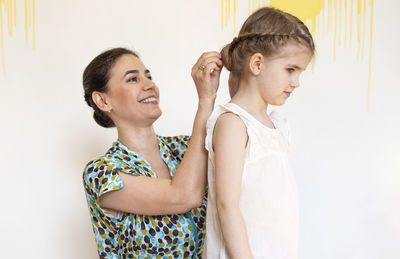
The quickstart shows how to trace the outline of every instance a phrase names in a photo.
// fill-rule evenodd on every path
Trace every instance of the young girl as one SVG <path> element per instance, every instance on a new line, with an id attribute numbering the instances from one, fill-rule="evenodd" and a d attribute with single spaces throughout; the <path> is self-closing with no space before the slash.
<path id="1" fill-rule="evenodd" d="M 295 89 L 299 87 L 299 76 L 307 67 L 314 53 L 314 45 L 312 37 L 306 26 L 297 18 L 292 15 L 273 8 L 262 8 L 251 15 L 245 22 L 236 38 L 221 51 L 224 66 L 231 72 L 229 83 L 232 100 L 227 105 L 216 107 L 207 124 L 206 148 L 209 152 L 208 178 L 209 186 L 207 215 L 206 254 L 208 259 L 223 258 L 234 258 L 245 259 L 249 258 L 288 259 L 297 258 L 298 222 L 297 190 L 294 177 L 289 165 L 289 134 L 284 120 L 274 113 L 267 114 L 267 105 L 283 105 Z"/>

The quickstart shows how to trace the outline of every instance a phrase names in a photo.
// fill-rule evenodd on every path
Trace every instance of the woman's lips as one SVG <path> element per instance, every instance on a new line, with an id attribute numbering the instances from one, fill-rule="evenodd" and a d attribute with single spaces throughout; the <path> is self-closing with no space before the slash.
<path id="1" fill-rule="evenodd" d="M 140 101 L 140 103 L 145 104 L 151 103 L 152 104 L 157 104 L 158 102 L 156 97 L 152 96 L 151 96 L 149 97 L 148 97 Z"/>

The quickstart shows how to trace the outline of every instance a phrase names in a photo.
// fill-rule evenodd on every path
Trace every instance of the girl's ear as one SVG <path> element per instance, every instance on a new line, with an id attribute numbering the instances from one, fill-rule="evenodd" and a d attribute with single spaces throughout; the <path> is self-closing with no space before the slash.
<path id="1" fill-rule="evenodd" d="M 262 65 L 264 62 L 264 58 L 262 54 L 260 53 L 256 53 L 252 55 L 249 61 L 249 69 L 251 73 L 255 76 L 257 76 L 260 74 Z"/>
<path id="2" fill-rule="evenodd" d="M 92 96 L 92 98 L 97 107 L 101 110 L 105 112 L 111 111 L 112 110 L 112 106 L 108 100 L 107 95 L 106 93 L 95 91 L 93 91 Z"/>

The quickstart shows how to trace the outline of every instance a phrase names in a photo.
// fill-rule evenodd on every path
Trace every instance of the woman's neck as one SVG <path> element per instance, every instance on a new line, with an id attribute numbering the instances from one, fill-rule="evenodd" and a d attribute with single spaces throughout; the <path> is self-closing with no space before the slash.
<path id="1" fill-rule="evenodd" d="M 144 127 L 122 127 L 117 127 L 118 133 L 118 139 L 126 146 L 133 151 L 139 154 L 145 154 L 154 150 L 158 150 L 158 142 L 156 134 L 152 126 Z"/>

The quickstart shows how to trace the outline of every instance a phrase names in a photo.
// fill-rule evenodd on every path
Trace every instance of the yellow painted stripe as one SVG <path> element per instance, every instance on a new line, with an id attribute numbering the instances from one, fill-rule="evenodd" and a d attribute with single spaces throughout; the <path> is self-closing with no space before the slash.
<path id="1" fill-rule="evenodd" d="M 0 4 L 0 29 L 1 37 L 0 42 L 1 40 L 0 46 L 1 44 L 1 49 L 2 65 L 3 75 L 5 75 L 5 61 L 4 44 L 4 40 L 3 23 L 3 6 L 1 1 Z"/>
<path id="2" fill-rule="evenodd" d="M 28 46 L 28 13 L 27 4 L 27 0 L 25 0 L 25 32 L 26 46 Z"/>
<path id="3" fill-rule="evenodd" d="M 35 12 L 35 0 L 32 0 L 32 21 L 33 25 L 32 32 L 33 39 L 32 41 L 33 43 L 32 48 L 35 49 L 36 49 L 36 21 L 35 23 L 36 18 L 34 17 L 36 17 Z"/>
<path id="4" fill-rule="evenodd" d="M 17 10 L 16 5 L 16 0 L 14 0 L 14 26 L 18 25 L 17 24 L 17 17 L 16 19 L 17 15 L 16 8 Z"/>
<path id="5" fill-rule="evenodd" d="M 371 96 L 371 80 L 372 62 L 372 55 L 373 37 L 373 13 L 374 5 L 373 0 L 370 0 L 370 7 L 371 11 L 370 22 L 370 40 L 369 59 L 369 71 L 368 80 L 367 99 L 367 110 L 368 112 L 370 108 Z"/>
<path id="6" fill-rule="evenodd" d="M 362 33 L 362 37 L 361 54 L 361 60 L 364 60 L 365 45 L 366 31 L 366 11 L 367 7 L 366 4 L 366 0 L 364 0 L 363 3 L 363 21 L 362 26 L 363 24 Z"/>
<path id="7" fill-rule="evenodd" d="M 344 35 L 344 47 L 346 47 L 347 43 L 347 37 L 348 21 L 348 0 L 344 0 L 344 14 L 345 18 Z"/>
<path id="8" fill-rule="evenodd" d="M 233 32 L 235 38 L 236 34 L 236 0 L 233 0 L 233 6 L 234 4 L 233 9 L 233 20 L 234 18 L 233 24 L 234 28 Z"/>
<path id="9" fill-rule="evenodd" d="M 223 31 L 224 25 L 224 8 L 223 10 L 224 6 L 224 0 L 221 0 L 221 31 Z"/>

